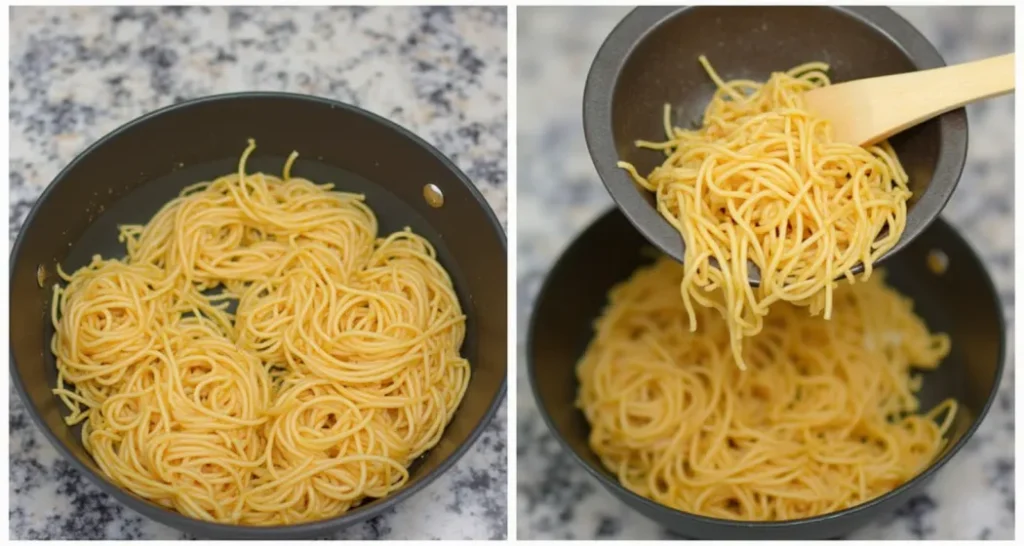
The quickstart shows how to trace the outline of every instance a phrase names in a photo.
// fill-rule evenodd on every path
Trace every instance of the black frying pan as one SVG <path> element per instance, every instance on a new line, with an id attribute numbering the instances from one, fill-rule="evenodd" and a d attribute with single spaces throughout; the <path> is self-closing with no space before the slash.
<path id="1" fill-rule="evenodd" d="M 506 240 L 500 223 L 475 187 L 449 160 L 415 135 L 387 120 L 348 105 L 314 97 L 279 93 L 245 93 L 210 97 L 168 107 L 127 124 L 94 144 L 62 171 L 34 205 L 15 243 L 11 261 L 11 371 L 14 384 L 33 418 L 61 454 L 102 489 L 139 513 L 194 535 L 224 538 L 318 537 L 373 516 L 418 491 L 452 465 L 468 449 L 499 407 L 505 391 L 507 327 Z M 338 518 L 300 525 L 276 527 L 244 527 L 203 522 L 173 512 L 119 489 L 105 478 L 81 444 L 80 427 L 68 428 L 61 419 L 68 412 L 50 392 L 55 383 L 55 360 L 48 347 L 53 333 L 49 315 L 56 263 L 69 272 L 87 264 L 91 256 L 122 257 L 125 249 L 117 239 L 117 224 L 144 222 L 188 185 L 235 171 L 248 137 L 257 139 L 257 147 L 246 169 L 279 175 L 286 158 L 294 149 L 301 154 L 291 172 L 319 183 L 333 182 L 339 190 L 364 193 L 377 217 L 382 235 L 408 226 L 435 245 L 441 263 L 450 273 L 468 322 L 462 353 L 471 361 L 472 377 L 467 393 L 439 444 L 414 463 L 408 485 L 386 498 L 370 502 Z M 425 198 L 424 185 L 433 184 L 443 194 L 443 206 Z"/>
<path id="2" fill-rule="evenodd" d="M 953 350 L 936 371 L 925 374 L 920 398 L 923 408 L 931 407 L 948 397 L 955 397 L 960 404 L 948 443 L 935 462 L 914 479 L 891 492 L 859 506 L 819 517 L 780 522 L 739 522 L 698 516 L 671 509 L 628 491 L 603 466 L 588 445 L 589 425 L 574 403 L 578 386 L 574 368 L 593 335 L 592 324 L 607 303 L 608 290 L 642 265 L 654 260 L 649 244 L 619 210 L 613 209 L 587 228 L 559 258 L 543 284 L 530 322 L 526 351 L 528 373 L 541 414 L 557 439 L 604 487 L 630 507 L 686 538 L 747 540 L 756 539 L 797 540 L 842 537 L 871 520 L 900 506 L 969 441 L 993 402 L 1005 362 L 1006 336 L 1001 308 L 994 285 L 973 249 L 947 224 L 940 219 L 883 267 L 888 271 L 887 282 L 914 300 L 914 311 L 924 319 L 931 330 L 949 333 Z M 949 266 L 943 274 L 933 273 L 928 264 L 931 252 L 944 254 Z"/>

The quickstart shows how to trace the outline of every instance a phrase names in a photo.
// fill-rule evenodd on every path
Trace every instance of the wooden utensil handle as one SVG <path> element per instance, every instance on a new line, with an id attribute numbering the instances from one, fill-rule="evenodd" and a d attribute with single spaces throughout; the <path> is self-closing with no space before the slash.
<path id="1" fill-rule="evenodd" d="M 981 60 L 918 72 L 884 77 L 890 79 L 894 94 L 907 94 L 906 106 L 935 116 L 963 106 L 971 102 L 1011 92 L 1014 88 L 1015 77 L 1014 70 L 1015 55 L 1013 53 Z M 920 93 L 922 88 L 931 88 L 928 93 Z"/>
<path id="2" fill-rule="evenodd" d="M 892 98 L 903 97 L 892 102 L 889 114 L 899 118 L 892 131 L 876 139 L 881 140 L 931 118 L 964 106 L 975 101 L 1011 92 L 1014 88 L 1015 77 L 1014 70 L 1015 54 L 1011 54 L 940 68 L 917 72 L 883 77 L 891 88 Z"/>
<path id="3" fill-rule="evenodd" d="M 831 108 L 843 108 L 843 103 L 867 109 L 856 113 L 846 112 L 853 124 L 843 129 L 852 143 L 868 144 L 880 141 L 926 120 L 979 100 L 1011 92 L 1015 86 L 1014 61 L 1016 56 L 1012 53 L 982 60 L 928 70 L 872 78 L 837 84 L 828 88 L 828 98 Z"/>

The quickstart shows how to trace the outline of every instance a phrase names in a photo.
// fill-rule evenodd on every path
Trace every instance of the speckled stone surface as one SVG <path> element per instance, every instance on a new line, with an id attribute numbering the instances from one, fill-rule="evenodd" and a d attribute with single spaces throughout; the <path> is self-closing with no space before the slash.
<path id="1" fill-rule="evenodd" d="M 244 90 L 280 90 L 321 95 L 366 108 L 405 126 L 439 148 L 473 180 L 504 223 L 506 210 L 507 58 L 506 10 L 502 7 L 437 9 L 287 8 L 167 8 L 163 9 L 95 8 L 12 9 L 10 29 L 11 241 L 39 193 L 74 156 L 103 135 L 139 115 L 174 102 L 210 94 Z M 138 516 L 98 490 L 62 460 L 38 430 L 12 390 L 10 425 L 10 537 L 16 539 L 181 539 L 179 532 Z M 373 539 L 483 539 L 507 536 L 507 414 L 504 407 L 473 447 L 449 472 L 393 511 L 344 531 L 334 538 Z"/>
<path id="2" fill-rule="evenodd" d="M 585 75 L 601 41 L 626 12 L 625 8 L 521 8 L 518 13 L 518 297 L 519 355 L 523 354 L 523 337 L 533 302 L 545 273 L 571 238 L 612 204 L 592 167 L 582 134 L 581 101 Z M 1014 400 L 1012 353 L 996 404 L 973 440 L 947 465 L 934 482 L 902 509 L 859 531 L 853 538 L 916 539 L 1011 539 L 1014 535 Z M 631 539 L 672 538 L 665 530 L 622 505 L 562 451 L 539 417 L 520 358 L 517 408 L 518 499 L 517 536 L 521 538 L 604 538 Z M 943 217 L 956 225 L 981 254 L 997 284 L 1012 331 L 1013 323 L 1013 169 L 1014 163 L 1013 98 L 1004 97 L 969 107 L 970 150 L 962 181 Z M 900 9 L 938 48 L 949 64 L 1013 51 L 1013 8 L 941 8 Z"/>

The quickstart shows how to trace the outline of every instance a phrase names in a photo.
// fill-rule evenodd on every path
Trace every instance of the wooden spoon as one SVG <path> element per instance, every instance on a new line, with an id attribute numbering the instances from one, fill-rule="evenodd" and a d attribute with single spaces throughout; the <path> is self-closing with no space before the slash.
<path id="1" fill-rule="evenodd" d="M 857 80 L 814 89 L 804 94 L 805 104 L 810 111 L 831 121 L 835 140 L 863 146 L 878 142 L 917 124 L 975 101 L 1008 93 L 1014 90 L 1014 53 L 977 61 L 929 70 Z"/>

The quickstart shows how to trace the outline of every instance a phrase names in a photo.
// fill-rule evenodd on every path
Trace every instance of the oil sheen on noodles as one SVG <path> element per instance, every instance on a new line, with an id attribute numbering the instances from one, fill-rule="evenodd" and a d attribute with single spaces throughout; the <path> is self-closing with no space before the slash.
<path id="1" fill-rule="evenodd" d="M 665 143 L 638 141 L 637 146 L 664 151 L 668 158 L 644 179 L 630 163 L 619 162 L 643 188 L 656 193 L 658 211 L 680 231 L 686 246 L 684 261 L 687 270 L 680 287 L 692 327 L 697 328 L 695 305 L 715 307 L 727 318 L 737 365 L 745 367 L 741 338 L 757 335 L 773 302 L 781 300 L 808 307 L 811 313 L 831 317 L 836 279 L 855 280 L 850 268 L 863 262 L 865 279 L 870 276 L 873 263 L 896 244 L 906 225 L 906 202 L 910 196 L 906 175 L 889 143 L 864 148 L 832 141 L 830 122 L 812 115 L 804 108 L 802 93 L 829 84 L 826 63 L 809 63 L 772 76 L 765 84 L 747 80 L 723 81 L 702 55 L 699 60 L 718 88 L 704 114 L 702 126 L 697 131 L 672 128 L 669 105 L 664 112 Z M 748 280 L 748 262 L 760 270 L 760 286 L 752 287 Z"/>
<path id="2" fill-rule="evenodd" d="M 61 272 L 68 285 L 55 288 L 52 317 L 56 331 L 51 343 L 59 367 L 56 394 L 70 409 L 69 425 L 81 423 L 84 446 L 111 481 L 151 501 L 198 519 L 247 525 L 293 524 L 338 516 L 368 498 L 382 498 L 406 483 L 411 462 L 437 443 L 466 390 L 471 367 L 459 354 L 464 335 L 464 318 L 451 281 L 428 241 L 406 229 L 378 239 L 377 219 L 361 197 L 289 175 L 297 154 L 291 154 L 282 178 L 245 172 L 246 159 L 256 147 L 251 140 L 234 174 L 189 187 L 145 224 L 120 228 L 128 256 L 123 260 L 96 258 L 70 276 Z"/>
<path id="3" fill-rule="evenodd" d="M 776 303 L 759 334 L 743 339 L 748 369 L 740 370 L 734 364 L 728 323 L 712 308 L 696 308 L 699 331 L 691 332 L 688 313 L 679 302 L 678 287 L 684 275 L 683 266 L 665 257 L 614 288 L 577 371 L 579 382 L 578 402 L 591 426 L 589 445 L 626 488 L 656 502 L 689 513 L 732 520 L 777 521 L 809 517 L 849 508 L 890 491 L 917 475 L 942 449 L 958 405 L 950 398 L 922 415 L 916 395 L 922 377 L 914 371 L 934 369 L 951 348 L 948 336 L 932 333 L 912 311 L 912 301 L 885 285 L 882 271 L 868 281 L 836 290 L 832 320 L 815 317 L 788 303 Z"/>

